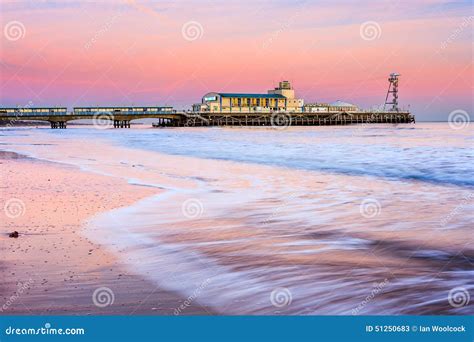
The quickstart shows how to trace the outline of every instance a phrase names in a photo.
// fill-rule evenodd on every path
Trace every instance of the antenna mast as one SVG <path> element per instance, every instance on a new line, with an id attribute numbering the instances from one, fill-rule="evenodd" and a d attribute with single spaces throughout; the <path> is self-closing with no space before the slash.
<path id="1" fill-rule="evenodd" d="M 398 104 L 398 78 L 400 74 L 393 72 L 395 73 L 391 73 L 388 79 L 389 83 L 389 87 L 387 93 L 384 107 L 384 111 L 387 105 L 391 105 L 390 111 L 394 111 L 398 112 L 399 111 Z M 388 103 L 388 98 L 391 93 L 392 95 L 392 101 Z"/>

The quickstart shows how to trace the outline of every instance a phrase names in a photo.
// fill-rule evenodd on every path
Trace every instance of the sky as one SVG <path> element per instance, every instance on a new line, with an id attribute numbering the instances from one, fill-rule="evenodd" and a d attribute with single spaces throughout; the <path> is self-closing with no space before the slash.
<path id="1" fill-rule="evenodd" d="M 233 0 L 115 1 L 16 1 L 0 0 L 0 20 L 2 32 L 0 39 L 0 106 L 60 106 L 131 105 L 171 105 L 178 109 L 188 109 L 208 92 L 242 92 L 265 93 L 281 80 L 290 80 L 298 96 L 308 102 L 331 102 L 339 99 L 366 108 L 383 105 L 388 86 L 387 76 L 392 72 L 400 72 L 399 93 L 400 106 L 411 110 L 418 120 L 446 120 L 451 111 L 464 110 L 473 116 L 473 1 L 407 0 L 373 1 Z"/>

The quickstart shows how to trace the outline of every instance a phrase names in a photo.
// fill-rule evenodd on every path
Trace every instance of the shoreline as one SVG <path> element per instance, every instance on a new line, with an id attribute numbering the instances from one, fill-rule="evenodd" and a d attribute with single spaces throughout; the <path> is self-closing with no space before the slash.
<path id="1" fill-rule="evenodd" d="M 162 190 L 131 185 L 123 180 L 82 171 L 76 167 L 41 160 L 10 152 L 0 151 L 0 165 L 5 176 L 1 180 L 2 213 L 1 236 L 2 246 L 0 252 L 3 256 L 0 265 L 0 277 L 5 280 L 0 288 L 0 314 L 37 315 L 53 314 L 82 315 L 146 314 L 172 315 L 186 299 L 175 293 L 161 289 L 141 276 L 135 274 L 112 253 L 88 239 L 83 232 L 85 222 L 99 214 L 113 209 L 126 207 L 144 198 L 157 194 Z M 196 302 L 192 302 L 178 313 L 185 315 L 203 315 L 213 314 L 210 309 L 202 307 Z M 7 235 L 13 231 L 18 231 L 21 236 L 12 239 Z M 98 289 L 95 298 L 98 305 L 94 305 L 94 292 Z M 103 292 L 103 288 L 111 289 L 111 293 Z"/>
<path id="2" fill-rule="evenodd" d="M 470 308 L 451 308 L 446 300 L 450 287 L 462 285 L 469 289 L 467 264 L 473 254 L 464 235 L 468 228 L 468 216 L 454 215 L 470 189 L 412 181 L 405 182 L 283 168 L 277 166 L 164 154 L 158 151 L 123 146 L 95 135 L 84 134 L 80 140 L 55 134 L 30 135 L 9 140 L 17 152 L 95 174 L 108 180 L 115 179 L 139 189 L 147 189 L 153 194 L 124 207 L 91 216 L 90 229 L 82 230 L 88 238 L 103 246 L 131 269 L 160 288 L 168 290 L 188 299 L 179 314 L 192 314 L 187 307 L 189 301 L 207 305 L 220 314 L 304 314 L 347 314 L 354 311 L 375 314 L 421 314 L 460 313 Z M 280 288 L 289 289 L 293 304 L 280 308 L 271 303 L 271 293 Z M 376 302 L 360 310 L 358 306 L 373 288 L 384 288 Z M 415 289 L 418 297 L 395 309 L 389 305 L 393 299 L 414 295 Z M 372 199 L 373 203 L 368 213 L 360 211 L 364 199 Z M 191 203 L 189 212 L 182 211 L 184 203 Z M 403 221 L 397 220 L 409 208 L 411 214 L 403 216 Z M 407 289 L 407 284 L 417 284 L 413 291 Z M 437 281 L 430 279 L 440 270 Z M 440 219 L 446 219 L 446 228 L 441 225 Z M 464 253 L 466 260 L 459 257 L 458 253 Z M 327 291 L 338 288 L 343 291 Z"/>

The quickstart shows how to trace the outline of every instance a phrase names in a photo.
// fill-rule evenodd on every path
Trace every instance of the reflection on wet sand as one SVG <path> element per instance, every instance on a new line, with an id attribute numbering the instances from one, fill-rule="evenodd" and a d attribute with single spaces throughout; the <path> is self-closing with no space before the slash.
<path id="1" fill-rule="evenodd" d="M 423 174 L 425 181 L 415 180 L 410 175 L 412 165 L 399 164 L 395 173 L 404 173 L 398 179 L 377 176 L 391 160 L 385 160 L 377 165 L 377 154 L 365 167 L 362 158 L 353 157 L 359 168 L 370 170 L 365 174 L 296 169 L 273 165 L 162 154 L 158 152 L 113 145 L 96 140 L 93 144 L 88 141 L 43 134 L 42 141 L 51 145 L 43 148 L 26 144 L 14 146 L 16 150 L 42 158 L 80 166 L 85 170 L 123 179 L 134 185 L 161 188 L 160 194 L 140 201 L 131 206 L 106 212 L 89 221 L 84 234 L 92 240 L 109 248 L 134 272 L 163 288 L 180 293 L 185 298 L 189 296 L 219 313 L 230 314 L 473 314 L 472 302 L 459 306 L 450 304 L 448 297 L 451 290 L 459 287 L 469 292 L 474 288 L 472 266 L 474 255 L 471 227 L 473 219 L 472 188 L 463 177 L 467 169 L 463 166 L 457 168 L 452 180 L 441 181 L 449 177 L 449 169 Z M 397 144 L 391 152 L 399 158 L 398 148 L 406 143 L 388 137 L 388 144 Z M 262 140 L 264 134 L 255 134 L 253 139 Z M 357 142 L 364 130 L 351 140 Z M 136 139 L 144 139 L 139 131 Z"/>
<path id="2" fill-rule="evenodd" d="M 166 194 L 147 199 L 131 207 L 98 217 L 90 226 L 90 233 L 99 236 L 98 231 L 111 231 L 106 227 L 113 227 L 114 244 L 135 268 L 164 287 L 188 293 L 210 278 L 209 284 L 201 290 L 198 300 L 211 306 L 219 313 L 234 314 L 422 314 L 467 312 L 470 307 L 454 308 L 447 304 L 447 292 L 459 284 L 471 288 L 473 252 L 469 231 L 470 215 L 456 215 L 446 228 L 439 224 L 469 192 L 455 187 L 441 187 L 414 182 L 410 183 L 289 170 L 217 161 L 199 162 L 200 173 L 206 175 L 206 180 L 200 179 L 195 187 L 172 189 Z M 271 302 L 272 291 L 285 288 L 291 296 L 291 304 L 280 307 Z M 158 168 L 185 163 L 181 157 L 161 157 Z M 375 212 L 363 213 L 362 201 L 368 198 L 378 202 Z M 383 287 L 372 300 L 360 309 L 360 305 L 383 282 Z M 190 218 L 185 204 L 191 200 L 198 204 Z M 149 161 L 146 166 L 152 171 L 153 167 Z M 189 180 L 195 172 L 189 173 Z"/>

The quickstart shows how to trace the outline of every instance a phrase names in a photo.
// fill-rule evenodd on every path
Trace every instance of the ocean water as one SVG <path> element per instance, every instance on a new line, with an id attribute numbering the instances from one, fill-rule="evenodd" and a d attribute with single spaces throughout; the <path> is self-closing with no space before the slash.
<path id="1" fill-rule="evenodd" d="M 222 314 L 474 314 L 469 296 L 474 288 L 473 267 L 474 132 L 471 126 L 456 131 L 446 123 L 419 123 L 415 125 L 364 125 L 345 127 L 294 127 L 284 130 L 261 128 L 205 128 L 96 130 L 89 128 L 69 128 L 65 130 L 33 129 L 4 129 L 0 131 L 0 149 L 15 151 L 35 157 L 79 166 L 85 170 L 127 179 L 132 185 L 156 187 L 161 193 L 130 206 L 99 215 L 87 222 L 85 233 L 114 252 L 135 272 L 142 274 L 160 286 L 182 293 L 183 297 L 210 307 Z M 187 314 L 184 309 L 175 314 Z"/>
<path id="2" fill-rule="evenodd" d="M 293 128 L 285 130 L 251 128 L 247 129 L 224 128 L 196 129 L 158 129 L 138 130 L 121 130 L 119 134 L 112 130 L 101 131 L 99 136 L 124 146 L 169 154 L 269 165 L 294 169 L 329 172 L 352 175 L 364 175 L 405 180 L 419 180 L 427 182 L 473 186 L 474 156 L 474 136 L 472 127 L 461 130 L 454 130 L 446 123 L 421 123 L 416 125 L 365 125 L 326 127 Z M 71 133 L 67 131 L 67 136 L 97 138 L 97 131 L 77 129 Z M 55 135 L 63 137 L 64 131 L 52 131 Z"/>

